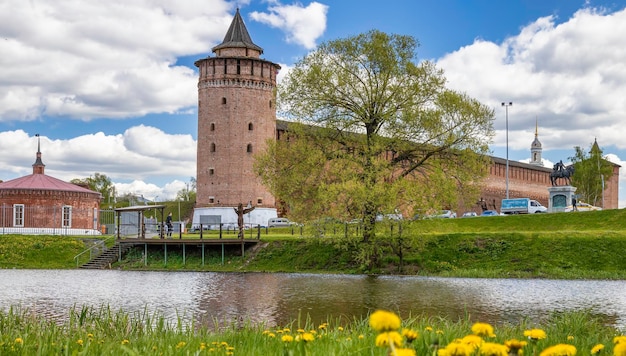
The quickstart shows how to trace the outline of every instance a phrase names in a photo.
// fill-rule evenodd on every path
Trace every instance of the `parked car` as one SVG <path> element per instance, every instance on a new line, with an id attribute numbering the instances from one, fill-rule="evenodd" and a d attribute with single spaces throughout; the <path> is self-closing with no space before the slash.
<path id="1" fill-rule="evenodd" d="M 475 212 L 472 211 L 468 212 L 463 213 L 462 218 L 472 217 L 476 217 L 479 215 Z"/>
<path id="2" fill-rule="evenodd" d="M 481 216 L 499 216 L 499 213 L 495 210 L 486 210 L 481 213 Z"/>
<path id="3" fill-rule="evenodd" d="M 402 214 L 378 214 L 376 217 L 376 221 L 379 222 L 383 221 L 384 220 L 403 220 L 403 218 Z"/>
<path id="4" fill-rule="evenodd" d="M 577 211 L 595 211 L 602 210 L 602 208 L 600 207 L 594 206 L 587 203 L 582 202 L 578 202 L 576 205 L 576 210 L 575 208 L 574 210 L 572 205 L 566 207 L 564 211 L 566 212 Z"/>
<path id="5" fill-rule="evenodd" d="M 434 215 L 430 216 L 432 218 L 456 218 L 457 216 L 457 215 L 454 211 L 448 210 L 441 210 L 441 211 Z"/>
<path id="6" fill-rule="evenodd" d="M 291 222 L 286 218 L 270 218 L 268 221 L 268 227 L 287 227 L 291 225 Z"/>

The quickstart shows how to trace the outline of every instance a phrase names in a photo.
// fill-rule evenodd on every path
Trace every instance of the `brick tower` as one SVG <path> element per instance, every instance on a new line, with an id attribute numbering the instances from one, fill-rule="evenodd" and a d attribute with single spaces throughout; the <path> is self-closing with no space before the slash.
<path id="1" fill-rule="evenodd" d="M 274 211 L 270 215 L 276 215 L 274 198 L 261 183 L 253 171 L 254 155 L 266 149 L 266 140 L 276 138 L 276 119 L 275 98 L 276 76 L 280 68 L 279 65 L 260 58 L 263 49 L 253 43 L 238 9 L 222 43 L 211 49 L 215 55 L 194 62 L 199 70 L 198 95 L 197 186 L 197 208 L 215 208 L 201 214 L 222 215 L 222 222 L 230 222 L 229 212 L 241 202 L 244 206 L 250 204 L 256 207 L 255 211 L 265 207 Z M 267 222 L 264 216 L 257 219 L 259 223 Z"/>

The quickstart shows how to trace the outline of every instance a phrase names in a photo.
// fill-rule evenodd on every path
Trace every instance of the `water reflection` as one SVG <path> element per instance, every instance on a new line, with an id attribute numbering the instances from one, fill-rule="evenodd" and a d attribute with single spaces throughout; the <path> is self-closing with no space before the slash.
<path id="1" fill-rule="evenodd" d="M 472 319 L 493 323 L 516 322 L 522 319 L 538 320 L 553 312 L 576 310 L 590 310 L 594 313 L 605 316 L 610 323 L 621 328 L 626 327 L 626 281 L 587 281 L 496 279 L 481 279 L 334 275 L 249 273 L 162 272 L 69 270 L 0 270 L 0 308 L 19 305 L 54 319 L 64 319 L 71 307 L 108 305 L 114 310 L 122 309 L 128 312 L 158 312 L 172 320 L 179 318 L 210 324 L 216 321 L 222 324 L 245 319 L 270 326 L 283 325 L 292 320 L 309 315 L 315 323 L 327 321 L 329 316 L 350 320 L 367 315 L 372 310 L 382 308 L 397 311 L 404 317 L 411 315 L 443 316 L 455 319 L 469 315 Z"/>

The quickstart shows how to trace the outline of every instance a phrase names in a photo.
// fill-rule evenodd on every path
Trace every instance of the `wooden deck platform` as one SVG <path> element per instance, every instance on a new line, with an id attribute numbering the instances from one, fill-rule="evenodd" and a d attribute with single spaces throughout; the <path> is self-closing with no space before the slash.
<path id="1" fill-rule="evenodd" d="M 246 248 L 258 244 L 261 240 L 250 238 L 245 239 L 231 238 L 205 238 L 201 239 L 163 238 L 157 238 L 126 238 L 116 239 L 116 243 L 121 247 L 127 246 L 138 247 L 143 246 L 144 250 L 144 265 L 147 265 L 148 250 L 149 246 L 163 246 L 164 262 L 167 266 L 168 246 L 182 249 L 183 264 L 186 259 L 187 248 L 200 249 L 202 258 L 202 266 L 205 262 L 205 249 L 210 248 L 221 248 L 222 260 L 222 264 L 224 264 L 225 258 L 225 250 L 227 246 L 241 246 L 241 256 L 244 257 Z M 118 259 L 122 259 L 121 252 Z M 120 247 L 120 251 L 125 250 Z"/>

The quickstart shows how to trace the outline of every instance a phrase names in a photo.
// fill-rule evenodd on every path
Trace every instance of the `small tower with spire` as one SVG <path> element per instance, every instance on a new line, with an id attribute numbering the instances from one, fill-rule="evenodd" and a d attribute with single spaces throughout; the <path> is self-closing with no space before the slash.
<path id="1" fill-rule="evenodd" d="M 538 139 L 538 120 L 536 119 L 535 137 L 531 145 L 531 158 L 529 164 L 540 166 L 543 166 L 542 159 L 542 145 L 540 141 Z"/>
<path id="2" fill-rule="evenodd" d="M 33 169 L 33 174 L 44 174 L 45 164 L 44 165 L 41 158 L 40 141 L 40 135 L 36 133 L 35 137 L 36 135 L 38 142 L 38 146 L 36 156 L 36 160 L 34 164 L 32 165 Z"/>

